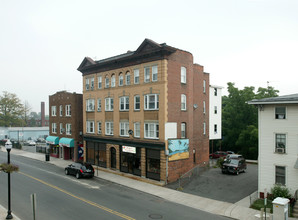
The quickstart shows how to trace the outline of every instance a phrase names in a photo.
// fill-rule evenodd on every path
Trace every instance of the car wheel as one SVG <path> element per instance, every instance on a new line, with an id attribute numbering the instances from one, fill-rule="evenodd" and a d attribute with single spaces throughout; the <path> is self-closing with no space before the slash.
<path id="1" fill-rule="evenodd" d="M 76 178 L 79 179 L 80 177 L 79 171 L 77 174 L 76 172 Z"/>
<path id="2" fill-rule="evenodd" d="M 68 175 L 69 175 L 69 173 L 68 169 L 65 169 L 65 174 Z"/>
<path id="3" fill-rule="evenodd" d="M 222 169 L 222 173 L 225 174 L 225 173 Z"/>

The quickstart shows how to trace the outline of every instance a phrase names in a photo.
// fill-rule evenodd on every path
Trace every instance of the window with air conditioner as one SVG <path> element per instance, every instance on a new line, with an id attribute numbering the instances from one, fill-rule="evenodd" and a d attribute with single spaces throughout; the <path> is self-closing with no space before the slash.
<path id="1" fill-rule="evenodd" d="M 282 154 L 286 153 L 286 134 L 276 134 L 275 137 L 275 153 L 279 153 Z"/>
<path id="2" fill-rule="evenodd" d="M 275 110 L 275 119 L 286 119 L 286 108 L 284 107 L 276 107 Z"/>

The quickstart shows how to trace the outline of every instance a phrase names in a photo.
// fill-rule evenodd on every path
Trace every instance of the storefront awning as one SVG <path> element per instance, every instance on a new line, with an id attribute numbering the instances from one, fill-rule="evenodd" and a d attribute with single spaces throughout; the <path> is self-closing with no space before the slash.
<path id="1" fill-rule="evenodd" d="M 298 157 L 294 166 L 295 169 L 298 169 Z"/>
<path id="2" fill-rule="evenodd" d="M 74 147 L 74 139 L 66 138 L 61 138 L 59 142 L 59 145 L 62 146 L 70 147 Z"/>
<path id="3" fill-rule="evenodd" d="M 59 144 L 59 137 L 53 136 L 48 136 L 46 139 L 46 143 L 55 145 Z"/>

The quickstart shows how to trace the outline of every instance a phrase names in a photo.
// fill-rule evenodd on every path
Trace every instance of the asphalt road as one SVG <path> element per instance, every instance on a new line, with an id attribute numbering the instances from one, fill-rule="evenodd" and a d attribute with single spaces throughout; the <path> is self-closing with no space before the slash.
<path id="1" fill-rule="evenodd" d="M 37 208 L 36 219 L 82 220 L 83 219 L 202 219 L 219 220 L 228 218 L 214 215 L 195 209 L 169 202 L 163 199 L 113 183 L 98 178 L 77 180 L 72 176 L 65 176 L 64 169 L 41 161 L 33 160 L 15 155 L 11 155 L 11 162 L 20 166 L 20 172 L 11 174 L 12 212 L 23 220 L 29 220 L 33 219 L 30 197 L 31 193 L 35 193 L 37 198 Z M 7 174 L 1 171 L 0 176 L 0 204 L 7 208 Z M 0 152 L 0 163 L 6 162 L 7 154 L 4 152 Z"/>
<path id="2" fill-rule="evenodd" d="M 247 171 L 238 175 L 228 174 L 222 174 L 220 168 L 211 168 L 206 171 L 200 173 L 200 175 L 195 177 L 187 184 L 183 186 L 183 192 L 189 193 L 212 199 L 233 203 L 235 203 L 248 196 L 257 190 L 258 186 L 258 175 L 257 170 L 258 166 L 255 164 L 247 164 Z M 177 188 L 177 182 L 172 184 L 168 185 L 169 188 Z"/>

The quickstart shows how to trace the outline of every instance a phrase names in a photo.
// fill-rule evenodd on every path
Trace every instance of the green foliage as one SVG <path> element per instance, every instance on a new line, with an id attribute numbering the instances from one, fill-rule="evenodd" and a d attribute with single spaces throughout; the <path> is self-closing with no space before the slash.
<path id="1" fill-rule="evenodd" d="M 0 170 L 1 170 L 7 173 L 10 173 L 19 171 L 19 167 L 16 165 L 9 163 L 11 164 L 6 163 L 2 163 L 1 165 L 0 163 Z"/>
<path id="2" fill-rule="evenodd" d="M 224 158 L 223 157 L 219 157 L 221 158 L 218 158 L 216 163 L 217 167 L 218 167 L 222 168 L 224 162 Z"/>
<path id="3" fill-rule="evenodd" d="M 277 96 L 278 90 L 274 90 L 274 87 L 262 88 L 258 89 L 257 93 L 254 92 L 255 88 L 253 87 L 245 87 L 242 91 L 235 87 L 234 83 L 228 82 L 228 89 L 229 95 L 222 98 L 222 127 L 223 137 L 222 146 L 224 150 L 231 150 L 235 152 L 243 154 L 243 156 L 249 159 L 257 159 L 258 153 L 258 110 L 255 106 L 246 104 L 247 102 L 255 99 L 265 98 L 270 97 Z"/>
<path id="4" fill-rule="evenodd" d="M 251 204 L 250 208 L 256 209 L 257 210 L 261 210 L 261 208 L 264 208 L 265 210 L 264 200 L 262 199 L 258 199 L 252 204 Z M 270 208 L 270 212 L 272 213 L 273 209 L 273 205 L 271 200 L 267 200 L 267 203 L 266 208 Z"/>
<path id="5" fill-rule="evenodd" d="M 14 94 L 6 92 L 3 92 L 3 94 L 0 98 L 0 126 L 8 127 L 11 126 L 21 126 L 24 122 L 22 118 L 22 117 L 24 113 L 24 107 L 21 103 L 20 99 Z"/>
<path id="6" fill-rule="evenodd" d="M 290 193 L 288 188 L 280 184 L 275 184 L 273 188 L 271 188 L 271 197 L 272 197 L 271 199 L 273 200 L 278 197 L 286 198 L 290 199 L 292 197 Z"/>

